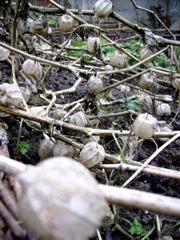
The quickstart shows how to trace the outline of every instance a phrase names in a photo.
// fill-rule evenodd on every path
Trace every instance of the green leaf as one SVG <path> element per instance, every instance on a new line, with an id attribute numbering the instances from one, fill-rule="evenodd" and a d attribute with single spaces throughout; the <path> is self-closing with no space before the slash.
<path id="1" fill-rule="evenodd" d="M 146 234 L 146 231 L 142 225 L 142 224 L 137 221 L 137 219 L 132 219 L 134 220 L 130 223 L 130 227 L 129 231 L 131 234 L 132 235 L 142 236 L 142 235 Z"/>
<path id="2" fill-rule="evenodd" d="M 127 109 L 130 110 L 137 112 L 139 112 L 140 108 L 140 104 L 137 102 L 133 100 L 126 100 L 124 103 Z"/>
<path id="3" fill-rule="evenodd" d="M 23 154 L 24 155 L 25 154 L 29 151 L 29 147 L 30 148 L 28 143 L 24 141 L 23 141 L 19 143 L 18 146 L 19 149 L 22 155 Z"/>

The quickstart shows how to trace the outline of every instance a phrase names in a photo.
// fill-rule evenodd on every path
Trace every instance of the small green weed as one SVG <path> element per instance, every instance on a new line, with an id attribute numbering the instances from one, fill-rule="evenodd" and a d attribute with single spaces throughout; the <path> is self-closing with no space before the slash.
<path id="1" fill-rule="evenodd" d="M 27 153 L 28 152 L 30 147 L 28 143 L 24 141 L 23 141 L 18 144 L 18 148 L 20 151 L 22 155 L 23 153 L 23 155 Z"/>
<path id="2" fill-rule="evenodd" d="M 143 226 L 141 226 L 143 225 L 136 220 L 138 219 L 133 219 L 132 223 L 131 221 L 130 223 L 130 227 L 129 231 L 131 234 L 131 235 L 135 236 L 133 235 L 138 236 L 144 236 L 147 232 Z"/>

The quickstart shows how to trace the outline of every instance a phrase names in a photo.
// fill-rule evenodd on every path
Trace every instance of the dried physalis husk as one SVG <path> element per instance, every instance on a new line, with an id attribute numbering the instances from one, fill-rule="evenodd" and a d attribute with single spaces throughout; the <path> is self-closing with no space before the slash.
<path id="1" fill-rule="evenodd" d="M 158 121 L 157 126 L 157 132 L 172 132 L 172 130 L 168 125 L 167 126 L 165 121 L 164 121 Z M 169 140 L 169 137 L 162 137 L 158 138 L 161 142 L 165 142 Z"/>
<path id="2" fill-rule="evenodd" d="M 144 48 L 140 51 L 140 60 L 143 60 L 153 55 L 153 53 L 148 46 Z M 152 61 L 153 60 L 149 60 L 148 62 Z"/>
<path id="3" fill-rule="evenodd" d="M 152 104 L 152 100 L 150 96 L 148 95 L 140 95 L 138 96 L 137 97 L 137 102 L 141 105 L 145 106 L 149 109 L 151 109 Z"/>
<path id="4" fill-rule="evenodd" d="M 87 49 L 90 53 L 94 54 L 94 53 L 98 52 L 101 46 L 101 42 L 99 37 L 88 37 L 87 42 Z"/>
<path id="5" fill-rule="evenodd" d="M 7 106 L 16 106 L 23 102 L 23 99 L 22 94 L 17 85 L 16 84 L 12 84 L 4 83 L 0 85 L 0 104 Z"/>
<path id="6" fill-rule="evenodd" d="M 37 152 L 40 159 L 41 160 L 48 159 L 46 158 L 53 157 L 54 142 L 47 138 L 43 138 L 45 139 L 41 140 L 40 144 L 39 144 Z"/>
<path id="7" fill-rule="evenodd" d="M 113 52 L 110 57 L 110 64 L 114 67 L 121 68 L 125 67 L 126 63 L 126 55 L 124 53 L 120 53 L 120 52 L 116 50 L 116 51 Z"/>
<path id="8" fill-rule="evenodd" d="M 28 166 L 26 171 L 18 175 L 17 177 L 22 187 L 22 194 L 18 196 L 17 207 L 18 205 L 19 218 L 27 228 L 39 236 L 48 239 L 57 240 L 61 239 L 66 240 L 87 240 L 95 233 L 97 228 L 102 225 L 107 209 L 107 204 L 99 189 L 96 181 L 88 170 L 81 164 L 70 158 L 64 157 L 56 157 L 45 160 L 34 166 Z"/>
<path id="9" fill-rule="evenodd" d="M 26 103 L 28 102 L 31 96 L 32 92 L 29 88 L 25 87 L 20 87 L 20 90 L 24 99 Z"/>
<path id="10" fill-rule="evenodd" d="M 79 111 L 73 114 L 69 117 L 69 123 L 71 123 L 78 126 L 82 127 L 86 126 L 88 122 L 87 121 L 85 114 L 81 111 Z"/>
<path id="11" fill-rule="evenodd" d="M 165 103 L 160 103 L 162 104 L 159 104 L 156 110 L 157 114 L 161 116 L 169 116 L 171 113 L 171 108 L 169 104 Z"/>
<path id="12" fill-rule="evenodd" d="M 87 84 L 86 89 L 88 93 L 94 96 L 98 95 L 103 89 L 103 83 L 101 79 L 99 77 L 95 76 L 91 76 L 88 81 Z"/>
<path id="13" fill-rule="evenodd" d="M 109 64 L 108 63 L 105 67 L 105 71 L 112 71 L 113 70 L 113 66 L 112 66 Z"/>
<path id="14" fill-rule="evenodd" d="M 58 18 L 58 23 L 59 27 L 62 32 L 70 32 L 73 28 L 75 23 L 74 18 L 66 14 L 61 16 Z"/>
<path id="15" fill-rule="evenodd" d="M 105 157 L 105 151 L 103 147 L 99 144 L 96 142 L 90 142 L 86 144 L 85 144 L 80 153 L 80 162 L 84 164 L 86 167 L 90 168 L 95 166 L 103 161 Z"/>
<path id="16" fill-rule="evenodd" d="M 109 0 L 99 0 L 95 2 L 94 8 L 95 16 L 100 18 L 104 18 L 109 16 L 109 15 L 113 10 L 113 5 L 111 1 Z"/>
<path id="17" fill-rule="evenodd" d="M 122 92 L 126 93 L 130 92 L 131 88 L 130 90 L 130 87 L 124 84 L 121 84 L 116 87 L 116 88 Z"/>
<path id="18" fill-rule="evenodd" d="M 153 74 L 149 73 L 144 73 L 146 74 L 142 74 L 139 81 L 139 87 L 143 89 L 147 89 L 151 87 L 152 83 L 154 82 L 154 78 Z"/>
<path id="19" fill-rule="evenodd" d="M 142 113 L 138 115 L 134 122 L 132 128 L 133 126 L 133 131 L 135 135 L 143 139 L 150 139 L 154 134 L 156 130 L 157 124 L 157 119 L 155 118 L 151 115 L 147 113 Z"/>
<path id="20" fill-rule="evenodd" d="M 176 75 L 172 80 L 172 86 L 176 89 L 180 90 L 180 77 L 176 77 Z"/>
<path id="21" fill-rule="evenodd" d="M 28 59 L 23 63 L 22 67 L 23 71 L 27 76 L 35 78 L 36 80 L 42 77 L 42 67 L 40 63 L 36 61 L 29 59 Z"/>
<path id="22" fill-rule="evenodd" d="M 0 47 L 0 61 L 4 61 L 5 60 L 9 57 L 10 53 L 11 52 L 7 49 L 1 46 Z"/>
<path id="23" fill-rule="evenodd" d="M 68 112 L 62 109 L 58 108 L 57 109 L 53 109 L 51 112 L 51 117 L 57 120 L 61 120 L 67 113 Z"/>
<path id="24" fill-rule="evenodd" d="M 70 145 L 62 141 L 58 140 L 57 141 L 54 146 L 53 152 L 53 156 L 60 156 L 73 157 L 75 153 L 75 151 L 74 147 L 73 147 Z"/>

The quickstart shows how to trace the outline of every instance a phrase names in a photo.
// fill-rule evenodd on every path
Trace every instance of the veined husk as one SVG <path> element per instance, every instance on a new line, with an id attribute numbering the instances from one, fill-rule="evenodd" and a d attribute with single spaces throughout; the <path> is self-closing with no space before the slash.
<path id="1" fill-rule="evenodd" d="M 23 102 L 23 99 L 22 94 L 20 90 L 16 84 L 14 84 L 4 83 L 0 85 L 0 104 L 7 106 L 16 106 Z"/>
<path id="2" fill-rule="evenodd" d="M 38 79 L 42 77 L 42 67 L 40 63 L 36 61 L 29 59 L 28 59 L 23 63 L 22 67 L 23 71 L 27 76 L 32 77 L 37 80 Z"/>
<path id="3" fill-rule="evenodd" d="M 88 122 L 87 121 L 85 114 L 81 111 L 79 111 L 73 114 L 69 117 L 69 122 L 75 125 L 82 127 L 86 126 Z"/>
<path id="4" fill-rule="evenodd" d="M 107 204 L 99 189 L 96 181 L 85 167 L 81 164 L 72 159 L 65 157 L 56 157 L 45 160 L 34 166 L 28 166 L 26 171 L 19 174 L 17 177 L 22 187 L 22 194 L 18 197 L 17 206 L 18 206 L 19 218 L 27 228 L 33 232 L 38 236 L 48 239 L 57 240 L 61 239 L 66 240 L 88 240 L 96 231 L 97 227 L 101 226 L 107 210 Z"/>
<path id="5" fill-rule="evenodd" d="M 167 125 L 165 121 L 158 121 L 157 126 L 157 132 L 172 132 L 172 129 Z M 169 137 L 162 137 L 158 138 L 161 142 L 165 142 L 169 140 Z"/>
<path id="6" fill-rule="evenodd" d="M 169 116 L 171 113 L 171 108 L 169 104 L 165 103 L 160 103 L 162 104 L 159 104 L 156 110 L 157 114 L 161 116 Z"/>
<path id="7" fill-rule="evenodd" d="M 75 23 L 74 18 L 69 15 L 65 14 L 61 16 L 58 18 L 58 23 L 59 27 L 62 32 L 70 32 L 73 28 Z"/>
<path id="8" fill-rule="evenodd" d="M 53 152 L 53 156 L 60 156 L 73 157 L 75 153 L 75 151 L 74 147 L 62 141 L 58 140 L 57 141 L 54 146 Z"/>
<path id="9" fill-rule="evenodd" d="M 51 112 L 51 117 L 57 120 L 61 120 L 67 113 L 68 112 L 62 109 L 58 108 L 57 109 L 53 109 Z"/>
<path id="10" fill-rule="evenodd" d="M 1 46 L 0 47 L 0 61 L 4 61 L 5 60 L 9 57 L 10 53 L 11 52 L 7 49 Z"/>
<path id="11" fill-rule="evenodd" d="M 39 144 L 37 152 L 40 159 L 41 160 L 47 159 L 48 158 L 53 157 L 53 154 L 54 144 L 50 139 L 46 138 L 44 138 L 44 140 L 43 138 Z"/>
<path id="12" fill-rule="evenodd" d="M 141 50 L 140 53 L 140 60 L 143 60 L 153 55 L 153 53 L 147 45 L 146 47 Z M 150 62 L 153 60 L 150 60 L 145 63 Z"/>
<path id="13" fill-rule="evenodd" d="M 144 73 L 146 74 L 141 75 L 139 82 L 139 87 L 143 89 L 147 89 L 151 87 L 152 83 L 154 82 L 154 78 L 153 74 L 149 73 Z"/>
<path id="14" fill-rule="evenodd" d="M 111 1 L 109 0 L 100 0 L 96 1 L 96 2 L 94 6 L 95 16 L 101 18 L 108 17 L 109 15 L 113 10 L 113 5 Z"/>
<path id="15" fill-rule="evenodd" d="M 172 80 L 172 86 L 176 89 L 180 90 L 180 77 L 176 77 L 176 75 Z"/>
<path id="16" fill-rule="evenodd" d="M 87 84 L 86 88 L 88 93 L 94 96 L 98 95 L 103 89 L 103 84 L 102 80 L 98 77 L 94 76 L 91 76 L 88 81 Z"/>
<path id="17" fill-rule="evenodd" d="M 86 167 L 90 168 L 95 166 L 103 161 L 105 157 L 105 151 L 103 147 L 99 144 L 96 142 L 90 142 L 86 144 L 85 144 L 80 153 L 80 162 L 84 164 Z"/>
<path id="18" fill-rule="evenodd" d="M 154 134 L 156 130 L 157 126 L 157 119 L 155 118 L 151 115 L 147 113 L 142 113 L 138 115 L 134 122 L 132 126 L 133 127 L 133 131 L 135 135 L 143 139 L 150 139 Z"/>
<path id="19" fill-rule="evenodd" d="M 123 53 L 121 53 L 116 50 L 116 51 L 113 52 L 110 57 L 110 64 L 114 67 L 121 68 L 125 67 L 126 63 L 126 55 Z"/>
<path id="20" fill-rule="evenodd" d="M 99 37 L 88 37 L 87 42 L 87 50 L 91 53 L 93 54 L 97 52 L 97 50 L 98 52 L 101 46 L 101 42 Z"/>

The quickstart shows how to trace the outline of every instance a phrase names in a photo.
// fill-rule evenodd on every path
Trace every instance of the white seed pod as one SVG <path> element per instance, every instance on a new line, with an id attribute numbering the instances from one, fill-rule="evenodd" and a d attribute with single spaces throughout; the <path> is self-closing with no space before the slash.
<path id="1" fill-rule="evenodd" d="M 35 106 L 37 107 L 31 107 L 30 110 L 32 114 L 38 115 L 42 117 L 47 115 L 46 111 L 45 111 L 44 107 L 40 106 Z"/>
<path id="2" fill-rule="evenodd" d="M 168 125 L 167 126 L 165 121 L 164 121 L 158 121 L 157 130 L 157 132 L 172 132 L 172 130 Z M 169 139 L 169 137 L 162 137 L 158 138 L 161 142 L 167 142 Z"/>
<path id="3" fill-rule="evenodd" d="M 135 120 L 132 127 L 133 127 L 133 131 L 135 135 L 143 139 L 150 139 L 154 134 L 157 126 L 157 122 L 156 118 L 155 118 L 151 115 L 147 113 L 141 113 L 143 114 L 139 114 L 137 118 Z"/>
<path id="4" fill-rule="evenodd" d="M 29 88 L 25 87 L 20 87 L 20 92 L 21 90 L 22 96 L 23 96 L 26 103 L 28 102 L 31 96 L 32 92 Z"/>
<path id="5" fill-rule="evenodd" d="M 112 66 L 109 64 L 108 63 L 105 67 L 105 71 L 112 71 L 113 70 L 113 66 Z"/>
<path id="6" fill-rule="evenodd" d="M 99 37 L 88 37 L 87 42 L 87 49 L 90 53 L 94 54 L 95 53 L 99 50 L 101 46 L 101 42 Z"/>
<path id="7" fill-rule="evenodd" d="M 88 93 L 94 96 L 98 95 L 103 89 L 103 84 L 102 80 L 98 77 L 92 75 L 89 79 L 87 83 L 86 89 Z"/>
<path id="8" fill-rule="evenodd" d="M 176 89 L 180 90 L 180 77 L 176 77 L 172 79 L 172 86 Z"/>
<path id="9" fill-rule="evenodd" d="M 161 104 L 162 104 L 162 102 L 158 100 L 155 100 L 154 102 L 155 108 L 157 111 L 157 107 Z"/>
<path id="10" fill-rule="evenodd" d="M 9 57 L 10 53 L 11 52 L 7 49 L 1 46 L 0 47 L 0 61 L 4 61 L 5 60 Z"/>
<path id="11" fill-rule="evenodd" d="M 80 158 L 79 158 L 81 163 L 82 163 L 88 168 L 94 167 L 96 165 L 100 163 L 104 160 L 105 156 L 105 151 L 103 147 L 99 144 L 96 142 L 90 142 L 86 144 L 85 144 L 80 153 Z"/>
<path id="12" fill-rule="evenodd" d="M 22 187 L 22 193 L 18 198 L 17 205 L 20 219 L 26 227 L 37 235 L 43 238 L 55 240 L 63 239 L 64 240 L 87 240 L 95 233 L 97 228 L 102 225 L 103 219 L 105 217 L 107 209 L 107 204 L 102 194 L 99 190 L 97 182 L 86 168 L 81 164 L 70 158 L 64 157 L 55 157 L 43 161 L 35 166 L 28 166 L 25 172 L 18 174 L 17 177 Z"/>
<path id="13" fill-rule="evenodd" d="M 153 52 L 148 48 L 150 47 L 147 47 L 143 48 L 140 52 L 140 60 L 143 60 L 153 55 Z M 152 61 L 153 60 L 149 60 L 148 62 Z"/>
<path id="14" fill-rule="evenodd" d="M 113 10 L 113 5 L 111 1 L 109 0 L 99 0 L 95 2 L 94 8 L 95 16 L 101 18 L 108 17 L 109 15 Z"/>
<path id="15" fill-rule="evenodd" d="M 42 67 L 40 63 L 36 61 L 29 59 L 28 59 L 23 63 L 22 67 L 23 71 L 27 76 L 35 78 L 36 80 L 42 77 Z"/>
<path id="16" fill-rule="evenodd" d="M 127 93 L 131 91 L 129 90 L 131 90 L 129 86 L 122 84 L 121 84 L 116 87 L 116 88 L 122 92 Z"/>
<path id="17" fill-rule="evenodd" d="M 82 111 L 79 111 L 73 114 L 69 117 L 69 123 L 71 123 L 78 126 L 82 127 L 86 126 L 88 122 L 87 121 L 86 117 Z"/>
<path id="18" fill-rule="evenodd" d="M 75 152 L 74 146 L 73 148 L 71 145 L 70 145 L 62 141 L 58 140 L 57 141 L 54 146 L 53 152 L 53 156 L 60 156 L 73 157 Z"/>
<path id="19" fill-rule="evenodd" d="M 38 148 L 37 152 L 40 159 L 41 160 L 48 159 L 46 158 L 53 157 L 53 154 L 54 144 L 50 139 L 44 138 L 40 143 L 38 147 Z"/>
<path id="20" fill-rule="evenodd" d="M 0 104 L 7 106 L 16 106 L 23 102 L 23 98 L 21 92 L 16 84 L 12 84 L 4 83 L 0 85 Z"/>
<path id="21" fill-rule="evenodd" d="M 169 104 L 165 103 L 161 103 L 157 108 L 156 112 L 157 112 L 158 115 L 163 116 L 169 116 L 171 113 L 171 108 Z"/>
<path id="22" fill-rule="evenodd" d="M 62 32 L 70 32 L 73 28 L 75 23 L 74 18 L 66 14 L 63 15 L 59 17 L 58 18 L 58 23 L 59 27 Z"/>
<path id="23" fill-rule="evenodd" d="M 119 51 L 115 51 L 111 54 L 110 59 L 110 64 L 114 67 L 121 68 L 125 67 L 126 63 L 126 55 L 123 53 L 117 52 Z"/>
<path id="24" fill-rule="evenodd" d="M 150 110 L 150 108 L 152 105 L 152 100 L 150 96 L 146 95 L 141 95 L 137 97 L 137 102 L 142 105 L 147 106 Z"/>
<path id="25" fill-rule="evenodd" d="M 142 74 L 139 81 L 139 87 L 143 89 L 147 89 L 150 88 L 154 80 L 154 78 L 153 74 L 149 73 L 144 73 L 146 74 Z"/>
<path id="26" fill-rule="evenodd" d="M 52 110 L 51 113 L 51 117 L 57 120 L 61 120 L 67 113 L 68 112 L 62 109 L 57 108 L 57 109 Z"/>

